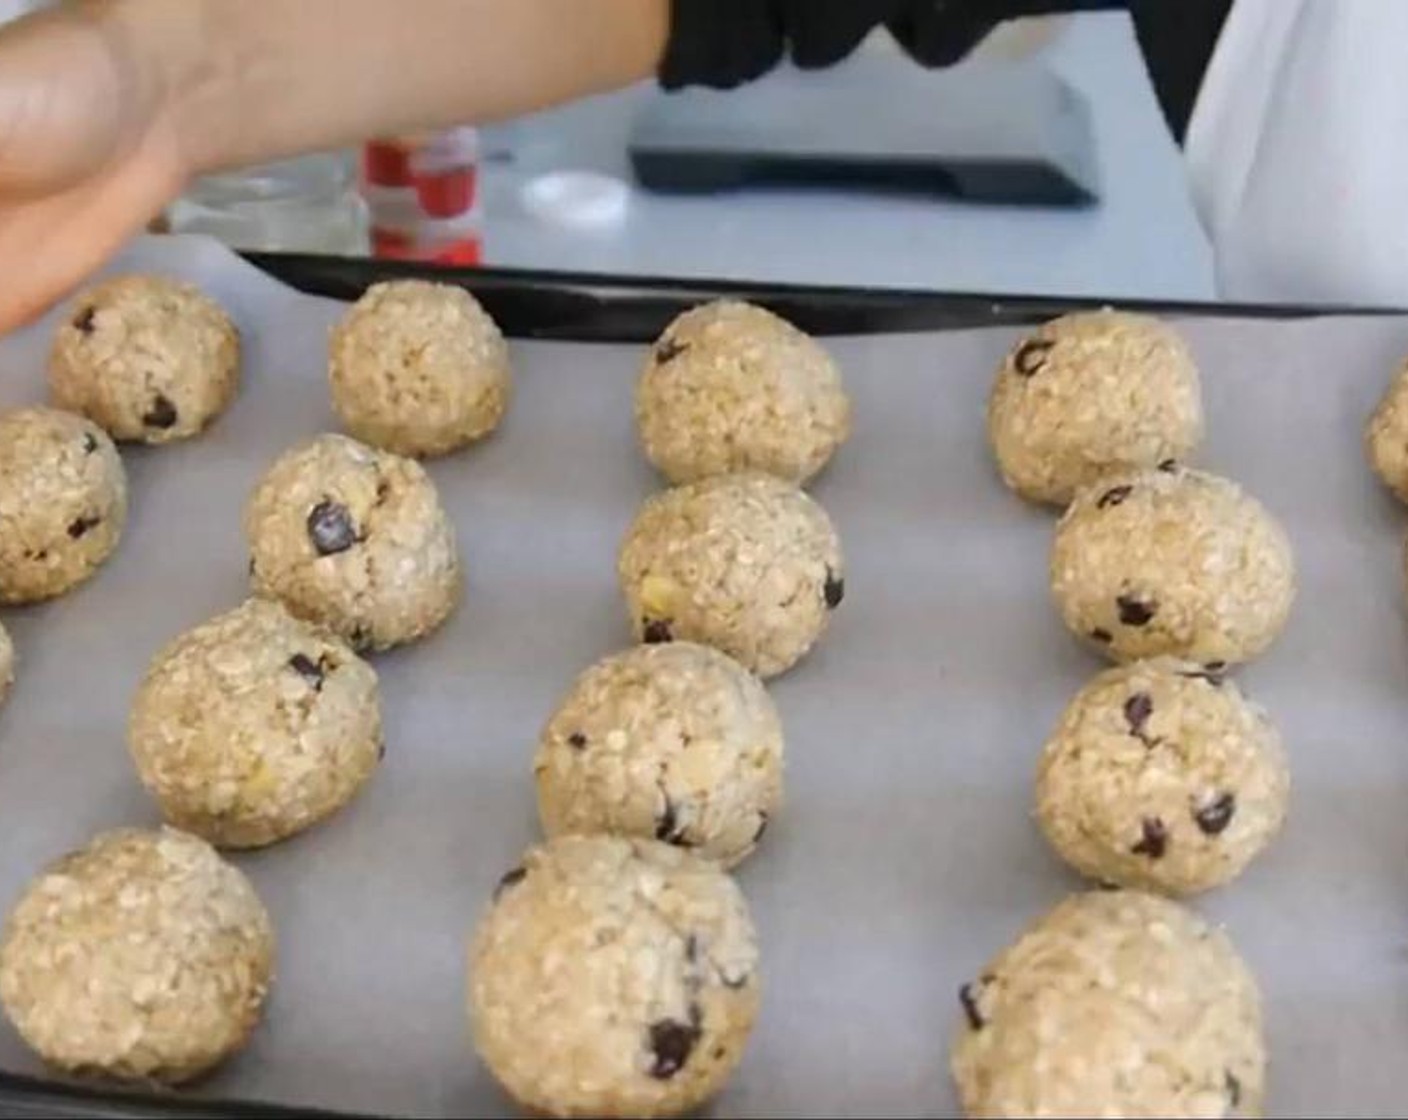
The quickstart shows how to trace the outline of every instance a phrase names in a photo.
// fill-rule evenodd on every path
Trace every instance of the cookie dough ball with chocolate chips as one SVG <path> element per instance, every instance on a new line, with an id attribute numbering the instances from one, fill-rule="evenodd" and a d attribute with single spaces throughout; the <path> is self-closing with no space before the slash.
<path id="1" fill-rule="evenodd" d="M 1069 630 L 1120 662 L 1166 654 L 1205 664 L 1246 662 L 1266 649 L 1283 629 L 1296 593 L 1292 548 L 1281 526 L 1263 506 L 1230 481 L 1213 475 L 1170 465 L 1165 469 L 1113 476 L 1079 492 L 1058 525 L 1049 563 L 1054 599 Z"/>
<path id="2" fill-rule="evenodd" d="M 225 410 L 235 394 L 239 381 L 240 342 L 237 330 L 222 307 L 193 286 L 157 276 L 129 275 L 109 280 L 81 295 L 55 337 L 48 366 L 54 403 L 88 416 L 120 441 L 162 444 L 196 436 Z"/>
<path id="3" fill-rule="evenodd" d="M 543 732 L 535 765 L 540 813 L 547 835 L 602 832 L 659 839 L 733 866 L 751 853 L 781 803 L 783 736 L 777 710 L 758 679 L 722 652 L 686 642 L 643 646 L 604 659 L 580 675 Z"/>
<path id="4" fill-rule="evenodd" d="M 48 1064 L 61 1070 L 142 1083 L 181 1083 L 199 1077 L 241 1049 L 258 1023 L 273 974 L 274 937 L 269 917 L 247 878 L 203 841 L 175 830 L 145 831 L 126 829 L 100 835 L 86 847 L 55 862 L 31 884 L 8 919 L 0 945 L 0 1004 L 20 1035 Z"/>
<path id="5" fill-rule="evenodd" d="M 383 649 L 428 635 L 449 617 L 460 598 L 461 578 L 455 534 L 430 478 L 416 462 L 336 435 L 323 435 L 282 455 L 258 484 L 246 508 L 244 521 L 251 552 L 251 579 L 256 594 L 279 599 L 296 616 L 331 629 L 359 649 Z"/>
<path id="6" fill-rule="evenodd" d="M 39 406 L 0 413 L 0 603 L 17 604 L 36 602 L 58 596 L 90 578 L 115 550 L 123 532 L 127 510 L 127 486 L 124 466 L 111 440 L 100 428 L 78 415 Z"/>
<path id="7" fill-rule="evenodd" d="M 472 943 L 469 971 L 469 1005 L 477 1051 L 507 1092 L 528 1111 L 551 1116 L 673 1116 L 690 1112 L 719 1091 L 739 1061 L 759 1007 L 758 954 L 753 927 L 741 891 L 717 865 L 659 842 L 597 836 L 563 836 L 529 852 L 521 865 L 504 876 Z"/>
<path id="8" fill-rule="evenodd" d="M 669 326 L 646 358 L 636 390 L 636 417 L 642 443 L 650 461 L 674 484 L 725 473 L 757 470 L 801 484 L 821 470 L 850 433 L 850 403 L 833 360 L 815 340 L 771 312 L 743 302 L 727 300 L 709 303 L 685 312 Z"/>
<path id="9" fill-rule="evenodd" d="M 277 842 L 320 822 L 353 798 L 375 770 L 383 745 L 376 673 L 339 638 L 294 618 L 276 602 L 255 599 L 178 637 L 154 659 L 139 690 L 129 719 L 128 742 L 140 776 L 170 823 L 222 847 L 249 848 Z"/>
<path id="10" fill-rule="evenodd" d="M 352 435 L 370 444 L 408 456 L 434 456 L 450 452 L 485 436 L 498 426 L 510 402 L 511 380 L 508 349 L 496 324 L 469 293 L 456 286 L 419 280 L 401 280 L 372 285 L 335 328 L 331 337 L 329 372 L 334 409 Z"/>
<path id="11" fill-rule="evenodd" d="M 724 651 L 763 678 L 787 671 L 809 651 L 826 628 L 830 612 L 840 605 L 844 590 L 844 568 L 838 539 L 827 513 L 800 489 L 762 473 L 718 476 L 660 493 L 646 501 L 624 541 L 618 559 L 618 573 L 637 639 L 653 644 L 679 639 L 710 645 Z"/>
<path id="12" fill-rule="evenodd" d="M 1111 668 L 1095 678 L 1074 697 L 1044 750 L 1038 770 L 1036 803 L 1039 825 L 1054 849 L 1079 872 L 1104 882 L 1182 895 L 1217 887 L 1236 877 L 1276 836 L 1285 818 L 1290 781 L 1280 736 L 1264 711 L 1244 698 L 1234 683 L 1200 666 L 1169 658 Z"/>
<path id="13" fill-rule="evenodd" d="M 1014 490 L 1030 500 L 1065 505 L 1077 490 L 1110 472 L 1153 467 L 1164 461 L 1186 459 L 1199 445 L 1204 431 L 1198 371 L 1185 344 L 1172 328 L 1148 316 L 1105 310 L 1070 314 L 1046 323 L 1014 347 L 998 372 L 988 406 L 988 435 L 1004 480 Z"/>
<path id="14" fill-rule="evenodd" d="M 952 1051 L 952 1070 L 967 1117 L 1101 1116 L 1158 1117 L 1261 1116 L 1265 1091 L 1266 1056 L 1257 984 L 1227 938 L 1179 903 L 1139 892 L 1116 890 L 1074 895 L 1047 914 L 960 990 L 962 1014 Z"/>
<path id="15" fill-rule="evenodd" d="M 1408 361 L 1398 369 L 1392 382 L 1369 419 L 1365 434 L 1365 451 L 1372 469 L 1400 500 L 1408 502 Z"/>
<path id="16" fill-rule="evenodd" d="M 14 648 L 9 635 L 4 626 L 0 624 L 0 706 L 4 703 L 14 682 L 15 657 Z"/>

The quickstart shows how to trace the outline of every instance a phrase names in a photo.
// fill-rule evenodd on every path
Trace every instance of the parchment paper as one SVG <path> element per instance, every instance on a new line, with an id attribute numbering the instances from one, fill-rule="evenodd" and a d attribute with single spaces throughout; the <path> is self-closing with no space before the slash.
<path id="1" fill-rule="evenodd" d="M 1046 850 L 1029 817 L 1036 754 L 1065 702 L 1099 665 L 1064 633 L 1046 596 L 1046 555 L 1053 518 L 1008 496 L 990 467 L 981 417 L 991 375 L 1009 330 L 832 341 L 856 402 L 856 437 L 813 490 L 837 520 L 848 555 L 848 597 L 823 645 L 774 689 L 788 731 L 788 806 L 741 875 L 763 938 L 765 1007 L 741 1071 L 713 1111 L 720 1116 L 953 1114 L 946 1054 L 959 984 L 1076 883 Z M 361 799 L 319 830 L 239 860 L 268 902 L 280 932 L 280 978 L 267 1020 L 249 1050 L 198 1091 L 303 1105 L 421 1115 L 499 1115 L 507 1107 L 467 1045 L 463 994 L 465 938 L 497 878 L 537 834 L 529 759 L 540 727 L 576 672 L 629 637 L 614 580 L 614 549 L 638 502 L 657 484 L 635 449 L 630 405 L 639 347 L 515 343 L 518 396 L 504 431 L 482 447 L 431 465 L 458 529 L 469 572 L 465 605 L 433 641 L 380 658 L 389 735 L 388 761 Z M 1239 479 L 1285 520 L 1298 552 L 1302 595 L 1284 639 L 1241 678 L 1283 727 L 1295 776 L 1290 822 L 1279 842 L 1236 884 L 1196 904 L 1228 927 L 1265 989 L 1273 1114 L 1393 1115 L 1408 1107 L 1408 649 L 1400 587 L 1399 537 L 1407 517 L 1376 487 L 1360 453 L 1361 424 L 1408 344 L 1408 320 L 1184 323 L 1204 372 L 1211 432 L 1202 463 Z M 210 243 L 139 243 L 121 264 L 196 278 L 231 306 L 247 342 L 246 384 L 234 409 L 200 441 L 158 451 L 128 451 L 134 508 L 123 548 L 95 582 L 55 604 L 4 615 L 21 653 L 19 682 L 0 724 L 0 899 L 6 907 L 40 865 L 106 827 L 157 820 L 129 765 L 122 735 L 128 704 L 149 658 L 174 634 L 240 602 L 246 588 L 240 507 L 260 471 L 287 445 L 332 424 L 324 383 L 325 335 L 338 305 L 290 293 Z M 39 400 L 51 319 L 0 344 L 0 405 Z M 0 1025 L 0 1067 L 37 1073 L 39 1066 Z"/>

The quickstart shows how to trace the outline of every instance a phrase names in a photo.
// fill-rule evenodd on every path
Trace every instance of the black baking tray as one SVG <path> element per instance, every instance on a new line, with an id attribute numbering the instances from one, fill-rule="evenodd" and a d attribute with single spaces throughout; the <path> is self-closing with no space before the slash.
<path id="1" fill-rule="evenodd" d="M 1015 295 L 763 284 L 742 280 L 694 280 L 620 277 L 493 268 L 453 269 L 414 263 L 312 255 L 245 253 L 252 264 L 304 293 L 355 300 L 372 282 L 418 276 L 458 284 L 474 294 L 510 337 L 571 341 L 652 342 L 675 315 L 699 302 L 726 295 L 750 300 L 774 310 L 813 335 L 831 335 L 934 331 L 1029 324 L 1075 309 L 1112 305 L 1159 314 L 1207 314 L 1257 318 L 1294 318 L 1325 314 L 1402 314 L 1398 310 L 1344 306 L 1251 305 Z M 357 1114 L 320 1112 L 299 1107 L 212 1099 L 178 1093 L 134 1093 L 0 1073 L 0 1118 L 27 1116 L 97 1118 L 165 1117 L 224 1118 L 338 1117 L 354 1120 Z"/>

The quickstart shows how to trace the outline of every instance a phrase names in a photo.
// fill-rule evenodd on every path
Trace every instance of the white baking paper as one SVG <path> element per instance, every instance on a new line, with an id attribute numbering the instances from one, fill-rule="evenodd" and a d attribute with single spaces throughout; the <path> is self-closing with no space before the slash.
<path id="1" fill-rule="evenodd" d="M 1066 635 L 1048 601 L 1045 564 L 1053 517 L 1013 499 L 996 480 L 984 442 L 983 407 L 992 371 L 1014 332 L 998 330 L 830 341 L 856 401 L 856 436 L 813 490 L 837 521 L 848 556 L 847 598 L 822 646 L 773 688 L 788 730 L 787 808 L 741 876 L 763 939 L 765 1007 L 739 1075 L 711 1110 L 718 1116 L 928 1116 L 954 1113 L 946 1053 L 961 982 L 1076 883 L 1046 850 L 1029 817 L 1036 753 L 1067 699 L 1099 665 Z M 485 445 L 431 465 L 459 533 L 469 577 L 464 607 L 432 641 L 382 657 L 389 757 L 364 796 L 325 826 L 260 854 L 238 856 L 272 910 L 281 940 L 278 988 L 254 1044 L 198 1093 L 404 1115 L 496 1115 L 508 1108 L 468 1046 L 463 992 L 466 936 L 497 878 L 537 834 L 530 760 L 540 726 L 577 671 L 629 639 L 614 576 L 614 550 L 638 503 L 657 484 L 633 441 L 631 395 L 641 347 L 515 342 L 518 395 L 504 429 Z M 1408 321 L 1387 318 L 1271 322 L 1191 321 L 1183 324 L 1204 371 L 1211 432 L 1202 463 L 1237 478 L 1286 521 L 1301 565 L 1301 597 L 1284 639 L 1241 678 L 1283 727 L 1296 779 L 1289 825 L 1277 844 L 1236 883 L 1196 904 L 1227 927 L 1264 985 L 1273 1114 L 1393 1115 L 1408 1107 L 1408 658 L 1399 554 L 1406 516 L 1370 477 L 1360 449 L 1361 425 L 1408 345 Z M 5 613 L 21 655 L 17 688 L 0 721 L 0 904 L 7 906 L 41 864 L 110 826 L 156 822 L 123 745 L 127 706 L 149 658 L 176 633 L 240 602 L 246 587 L 240 506 L 260 472 L 283 448 L 332 424 L 324 381 L 325 337 L 338 305 L 291 293 L 209 242 L 171 240 L 139 243 L 120 264 L 197 279 L 232 309 L 248 346 L 244 388 L 234 408 L 203 438 L 183 446 L 126 452 L 134 498 L 127 536 L 112 563 L 88 587 L 45 607 Z M 40 400 L 52 318 L 0 343 L 0 405 Z M 7 1026 L 0 1026 L 0 1069 L 40 1071 Z"/>

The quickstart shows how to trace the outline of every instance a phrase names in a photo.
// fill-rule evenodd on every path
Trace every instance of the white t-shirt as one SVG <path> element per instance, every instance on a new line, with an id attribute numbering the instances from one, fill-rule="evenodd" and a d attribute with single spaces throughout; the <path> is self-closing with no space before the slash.
<path id="1" fill-rule="evenodd" d="M 1191 116 L 1185 146 L 1195 205 L 1213 243 L 1220 295 L 1231 300 L 1351 303 L 1408 307 L 1408 7 L 1408 0 L 1234 0 Z"/>

